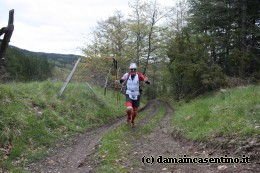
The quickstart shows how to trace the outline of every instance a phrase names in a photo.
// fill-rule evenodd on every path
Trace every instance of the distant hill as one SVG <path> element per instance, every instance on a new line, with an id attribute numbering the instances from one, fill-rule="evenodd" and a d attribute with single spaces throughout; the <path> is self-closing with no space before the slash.
<path id="1" fill-rule="evenodd" d="M 40 81 L 48 79 L 63 80 L 63 76 L 67 74 L 67 71 L 70 71 L 73 67 L 75 63 L 80 56 L 79 55 L 67 54 L 48 53 L 40 52 L 35 52 L 23 49 L 13 46 L 9 45 L 5 55 L 4 64 L 4 68 L 0 69 L 0 81 L 17 81 L 22 82 L 27 81 Z"/>
<path id="2" fill-rule="evenodd" d="M 57 66 L 65 66 L 74 64 L 74 63 L 77 59 L 81 57 L 82 56 L 71 54 L 63 54 L 51 53 L 39 52 L 35 52 L 24 49 L 23 49 L 13 46 L 12 47 L 10 44 L 9 49 L 17 49 L 23 53 L 24 54 L 31 57 L 47 58 L 50 62 L 51 63 L 53 63 Z"/>

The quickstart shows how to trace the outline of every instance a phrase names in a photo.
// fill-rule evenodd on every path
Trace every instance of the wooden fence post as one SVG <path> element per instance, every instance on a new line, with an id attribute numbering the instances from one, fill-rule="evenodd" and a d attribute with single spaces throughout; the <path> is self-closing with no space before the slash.
<path id="1" fill-rule="evenodd" d="M 3 64 L 4 58 L 4 56 L 8 46 L 8 44 L 10 41 L 14 28 L 14 23 L 13 25 L 14 19 L 14 9 L 13 9 L 9 11 L 9 16 L 8 23 L 7 27 L 4 27 L 0 29 L 0 37 L 3 33 L 4 35 L 4 36 L 3 40 L 0 40 L 1 44 L 0 45 L 0 66 L 4 65 Z"/>
<path id="2" fill-rule="evenodd" d="M 106 79 L 104 87 L 104 95 L 106 95 L 106 92 L 108 80 L 109 76 L 110 76 L 111 68 L 110 68 L 107 76 Z"/>
<path id="3" fill-rule="evenodd" d="M 63 86 L 60 91 L 58 95 L 58 98 L 61 97 L 61 96 L 63 93 L 66 87 L 70 81 L 79 63 L 81 59 L 82 58 L 79 58 L 74 66 L 74 67 L 71 72 Z"/>

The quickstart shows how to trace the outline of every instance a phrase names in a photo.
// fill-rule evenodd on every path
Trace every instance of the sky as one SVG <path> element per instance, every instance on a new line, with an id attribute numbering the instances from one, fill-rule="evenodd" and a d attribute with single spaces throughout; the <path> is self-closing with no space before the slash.
<path id="1" fill-rule="evenodd" d="M 97 22 L 107 19 L 114 14 L 115 11 L 121 11 L 126 17 L 131 11 L 128 2 L 130 0 L 0 0 L 0 28 L 7 26 L 8 22 L 9 10 L 14 9 L 14 31 L 9 44 L 30 51 L 39 52 L 82 55 L 81 49 L 89 39 L 91 30 L 97 26 Z M 157 0 L 161 5 L 168 6 L 173 6 L 175 0 Z M 3 34 L 0 38 L 3 39 Z"/>

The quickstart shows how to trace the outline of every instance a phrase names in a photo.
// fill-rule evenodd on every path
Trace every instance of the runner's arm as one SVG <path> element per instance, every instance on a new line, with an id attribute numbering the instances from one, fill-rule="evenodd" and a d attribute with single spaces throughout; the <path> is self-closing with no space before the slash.
<path id="1" fill-rule="evenodd" d="M 146 84 L 150 84 L 149 80 L 148 82 L 148 77 L 147 77 L 140 73 L 138 73 L 139 79 L 140 81 L 144 81 Z"/>
<path id="2" fill-rule="evenodd" d="M 122 77 L 121 79 L 120 77 L 119 83 L 123 83 L 126 79 L 127 80 L 128 73 L 125 73 Z"/>

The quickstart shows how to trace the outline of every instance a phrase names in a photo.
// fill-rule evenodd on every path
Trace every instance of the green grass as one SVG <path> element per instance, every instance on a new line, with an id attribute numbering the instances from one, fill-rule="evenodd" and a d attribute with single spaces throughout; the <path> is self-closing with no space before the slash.
<path id="1" fill-rule="evenodd" d="M 108 91 L 106 96 L 103 96 L 103 88 L 93 88 L 95 94 L 84 84 L 76 83 L 72 83 L 68 85 L 62 97 L 58 99 L 57 97 L 63 83 L 58 83 L 46 81 L 44 82 L 20 83 L 0 84 L 0 165 L 0 169 L 7 170 L 11 172 L 20 172 L 25 165 L 38 159 L 43 158 L 49 148 L 53 146 L 58 141 L 67 137 L 84 131 L 90 128 L 101 125 L 113 118 L 124 115 L 124 109 L 118 109 L 124 106 L 123 95 L 118 106 L 115 93 Z"/>
<path id="2" fill-rule="evenodd" d="M 155 128 L 157 123 L 165 116 L 166 108 L 161 106 L 159 109 L 158 113 L 152 118 L 150 122 L 143 127 L 142 132 L 145 133 L 151 133 L 154 128 Z"/>
<path id="3" fill-rule="evenodd" d="M 132 128 L 123 124 L 115 129 L 104 134 L 101 140 L 100 147 L 98 151 L 97 156 L 101 161 L 101 165 L 97 171 L 101 173 L 104 172 L 108 173 L 121 172 L 126 172 L 130 171 L 129 168 L 129 163 L 131 167 L 137 166 L 136 162 L 131 163 L 129 155 L 132 150 L 133 152 L 133 145 L 134 141 L 140 140 L 142 136 L 151 132 L 159 121 L 162 119 L 165 114 L 165 108 L 160 107 L 157 115 L 153 117 L 151 121 L 142 128 L 138 129 L 139 127 Z M 144 119 L 150 112 L 140 113 L 135 120 L 136 124 Z"/>
<path id="4" fill-rule="evenodd" d="M 100 168 L 99 168 L 97 172 L 105 172 L 109 173 L 120 172 L 125 172 L 126 168 L 121 164 L 119 163 L 126 163 L 129 161 L 126 157 L 130 151 L 131 149 L 131 141 L 133 138 L 133 136 L 129 136 L 128 131 L 131 130 L 130 128 L 125 125 L 122 125 L 117 128 L 107 133 L 102 137 L 100 146 L 99 150 L 97 154 L 102 163 Z"/>
<path id="5" fill-rule="evenodd" d="M 260 86 L 248 86 L 246 87 L 240 87 L 232 89 L 223 90 L 214 94 L 208 95 L 195 100 L 188 104 L 185 104 L 177 108 L 173 117 L 173 125 L 181 130 L 182 134 L 189 139 L 196 140 L 205 140 L 220 136 L 232 137 L 233 138 L 242 139 L 258 135 L 260 134 L 260 129 L 256 127 L 260 125 Z"/>

